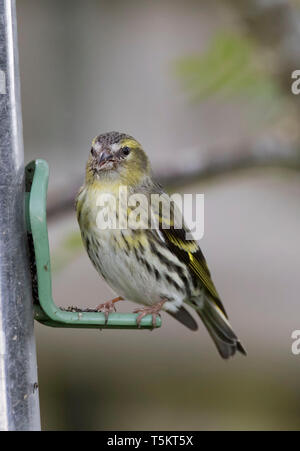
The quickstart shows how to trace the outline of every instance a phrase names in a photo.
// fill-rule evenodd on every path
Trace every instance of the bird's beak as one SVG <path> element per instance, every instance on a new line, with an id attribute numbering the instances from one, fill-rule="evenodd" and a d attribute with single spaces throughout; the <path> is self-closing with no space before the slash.
<path id="1" fill-rule="evenodd" d="M 103 166 L 107 161 L 112 160 L 112 156 L 111 152 L 107 149 L 104 149 L 100 154 L 98 158 L 98 161 L 99 167 Z"/>

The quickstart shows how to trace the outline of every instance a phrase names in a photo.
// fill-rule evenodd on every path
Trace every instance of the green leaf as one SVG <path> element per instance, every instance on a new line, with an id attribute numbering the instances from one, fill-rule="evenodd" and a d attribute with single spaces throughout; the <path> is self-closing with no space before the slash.
<path id="1" fill-rule="evenodd" d="M 221 32 L 214 37 L 206 51 L 200 55 L 193 55 L 184 57 L 175 62 L 175 74 L 180 80 L 184 89 L 193 103 L 198 102 L 213 96 L 226 100 L 235 96 L 246 97 L 252 102 L 259 99 L 259 105 L 265 105 L 268 109 L 268 104 L 273 101 L 277 102 L 281 96 L 280 88 L 264 68 L 259 59 L 260 55 L 259 49 L 251 39 L 242 35 Z"/>

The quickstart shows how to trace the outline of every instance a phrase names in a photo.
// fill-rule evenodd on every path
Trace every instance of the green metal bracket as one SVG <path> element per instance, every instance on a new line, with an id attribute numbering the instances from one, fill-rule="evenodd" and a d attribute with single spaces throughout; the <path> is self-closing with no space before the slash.
<path id="1" fill-rule="evenodd" d="M 104 313 L 99 312 L 81 311 L 65 311 L 58 307 L 54 302 L 52 296 L 52 287 L 50 257 L 46 213 L 46 206 L 49 170 L 47 162 L 39 159 L 29 163 L 26 167 L 25 171 L 26 189 L 26 196 L 25 200 L 26 204 L 26 219 L 29 249 L 31 262 L 32 286 L 32 290 L 34 302 L 34 314 L 36 320 L 45 325 L 55 327 L 124 329 L 138 329 L 136 322 L 137 314 L 110 313 L 106 324 Z M 140 328 L 145 328 L 152 329 L 152 316 L 148 315 L 141 320 Z M 160 317 L 157 321 L 156 327 L 160 327 L 161 323 Z"/>

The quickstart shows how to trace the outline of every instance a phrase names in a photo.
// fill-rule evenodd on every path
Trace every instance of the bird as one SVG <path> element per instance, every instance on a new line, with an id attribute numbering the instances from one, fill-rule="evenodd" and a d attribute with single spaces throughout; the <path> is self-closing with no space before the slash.
<path id="1" fill-rule="evenodd" d="M 181 211 L 159 184 L 155 181 L 149 159 L 141 144 L 133 137 L 125 133 L 113 131 L 98 135 L 93 139 L 86 166 L 85 181 L 77 194 L 75 202 L 78 222 L 84 246 L 91 261 L 97 271 L 118 296 L 110 301 L 100 304 L 96 309 L 105 313 L 106 320 L 111 312 L 116 311 L 115 304 L 120 301 L 129 300 L 142 306 L 133 312 L 138 313 L 136 321 L 139 327 L 142 318 L 147 315 L 152 315 L 152 325 L 156 327 L 156 319 L 163 309 L 181 323 L 193 331 L 198 329 L 198 324 L 186 306 L 191 307 L 198 315 L 204 324 L 221 357 L 227 359 L 239 352 L 246 355 L 246 351 L 229 323 L 228 316 L 213 282 L 204 256 L 197 241 L 188 237 L 189 229 L 184 222 Z M 135 203 L 131 200 L 138 197 L 146 202 Z M 153 207 L 152 198 L 159 199 Z"/>

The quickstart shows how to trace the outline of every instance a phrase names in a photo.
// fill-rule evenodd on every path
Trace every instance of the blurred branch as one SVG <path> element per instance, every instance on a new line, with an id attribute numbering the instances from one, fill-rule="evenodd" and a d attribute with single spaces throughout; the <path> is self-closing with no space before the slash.
<path id="1" fill-rule="evenodd" d="M 196 181 L 200 181 L 211 177 L 220 176 L 239 170 L 256 167 L 282 167 L 300 170 L 300 156 L 297 150 L 278 147 L 273 141 L 265 142 L 234 154 L 234 155 L 223 152 L 213 154 L 209 152 L 206 156 L 201 153 L 201 162 L 196 160 L 193 169 L 182 168 L 179 170 L 172 170 L 172 174 L 164 171 L 155 171 L 156 178 L 161 184 L 169 189 L 187 184 Z M 60 189 L 51 191 L 48 196 L 47 211 L 49 220 L 57 219 L 58 216 L 68 213 L 74 208 L 74 200 L 79 188 L 83 182 L 81 176 L 76 182 L 63 190 Z"/>

